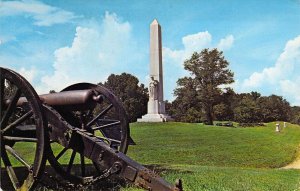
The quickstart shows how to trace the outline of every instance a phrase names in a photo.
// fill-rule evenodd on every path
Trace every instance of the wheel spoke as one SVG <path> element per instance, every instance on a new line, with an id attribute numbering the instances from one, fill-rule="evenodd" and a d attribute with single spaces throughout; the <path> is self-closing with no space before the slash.
<path id="1" fill-rule="evenodd" d="M 10 103 L 9 104 L 8 108 L 3 117 L 1 122 L 0 127 L 2 127 L 2 128 L 6 126 L 11 115 L 16 106 L 16 104 L 18 100 L 19 99 L 21 94 L 21 90 L 19 89 L 18 88 L 14 95 Z"/>
<path id="2" fill-rule="evenodd" d="M 9 146 L 7 145 L 5 145 L 5 149 L 13 156 L 25 166 L 26 166 L 29 171 L 32 167 L 30 166 L 32 165 L 29 165 L 19 153 Z"/>
<path id="3" fill-rule="evenodd" d="M 113 106 L 111 103 L 108 107 L 107 107 L 100 113 L 92 120 L 87 124 L 88 128 L 90 126 L 98 119 L 102 116 L 106 114 Z"/>
<path id="4" fill-rule="evenodd" d="M 58 159 L 69 149 L 65 147 L 66 148 L 61 149 L 63 150 L 61 151 L 60 152 L 55 158 L 56 160 L 60 160 Z"/>
<path id="5" fill-rule="evenodd" d="M 104 128 L 115 126 L 120 124 L 122 122 L 118 121 L 116 122 L 107 124 L 100 126 L 98 126 L 91 129 L 93 130 L 98 130 Z"/>
<path id="6" fill-rule="evenodd" d="M 98 137 L 98 136 L 96 137 L 103 140 L 107 140 L 110 144 L 112 142 L 121 143 L 121 141 L 119 140 L 114 139 L 106 137 Z"/>
<path id="7" fill-rule="evenodd" d="M 75 149 L 74 151 L 73 149 L 72 153 L 67 169 L 67 173 L 70 173 L 71 169 L 72 168 L 76 153 Z"/>
<path id="8" fill-rule="evenodd" d="M 9 159 L 6 151 L 4 150 L 6 150 L 3 144 L 1 146 L 1 159 L 2 159 L 7 171 L 9 177 L 12 183 L 14 188 L 15 188 L 16 191 L 20 186 L 19 182 L 13 168 Z"/>
<path id="9" fill-rule="evenodd" d="M 0 79 L 0 106 L 1 104 L 0 112 L 4 111 L 3 110 L 4 102 L 4 94 L 5 84 L 5 80 L 4 79 Z M 1 112 L 0 115 L 1 117 Z"/>
<path id="10" fill-rule="evenodd" d="M 14 170 L 12 166 L 6 166 L 7 174 L 8 172 L 9 178 L 10 178 L 14 188 L 15 188 L 15 190 L 19 189 L 20 188 L 20 184 L 18 180 Z"/>
<path id="11" fill-rule="evenodd" d="M 102 122 L 117 122 L 120 120 L 114 119 L 98 119 L 97 123 L 98 121 L 99 123 Z"/>
<path id="12" fill-rule="evenodd" d="M 81 164 L 81 169 L 82 177 L 86 176 L 85 175 L 85 161 L 84 156 L 81 152 L 80 154 Z"/>
<path id="13" fill-rule="evenodd" d="M 20 142 L 18 141 L 23 142 L 37 142 L 37 139 L 35 138 L 19 137 L 7 136 L 3 136 L 3 140 L 6 140 Z"/>
<path id="14" fill-rule="evenodd" d="M 33 113 L 31 109 L 30 111 L 29 111 L 21 117 L 19 118 L 15 121 L 9 125 L 4 129 L 3 128 L 3 132 L 5 132 L 10 129 L 14 127 L 15 127 L 23 122 L 33 115 Z"/>

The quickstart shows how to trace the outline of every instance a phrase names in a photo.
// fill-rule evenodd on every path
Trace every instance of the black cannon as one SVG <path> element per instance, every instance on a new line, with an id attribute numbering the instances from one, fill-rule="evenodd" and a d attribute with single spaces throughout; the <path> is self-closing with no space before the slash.
<path id="1" fill-rule="evenodd" d="M 11 70 L 0 67 L 0 88 L 1 144 L 1 179 L 4 173 L 8 175 L 12 189 L 17 190 L 33 190 L 36 184 L 45 174 L 44 170 L 47 159 L 56 172 L 69 181 L 75 184 L 92 184 L 97 181 L 107 178 L 111 175 L 116 175 L 147 190 L 176 191 L 181 191 L 182 187 L 180 179 L 175 186 L 167 182 L 156 174 L 125 155 L 129 145 L 134 143 L 130 136 L 129 127 L 125 111 L 117 97 L 104 87 L 88 83 L 81 83 L 72 85 L 57 93 L 52 93 L 38 96 L 32 86 L 19 74 Z M 17 173 L 18 166 L 23 166 L 24 171 Z M 79 164 L 79 170 L 74 170 L 74 164 Z M 87 165 L 93 166 L 93 170 L 87 170 Z"/>

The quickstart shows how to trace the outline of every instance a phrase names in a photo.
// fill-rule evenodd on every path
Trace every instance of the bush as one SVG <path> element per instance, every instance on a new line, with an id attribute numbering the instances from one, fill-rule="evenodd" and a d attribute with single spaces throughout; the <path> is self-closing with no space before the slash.
<path id="1" fill-rule="evenodd" d="M 238 126 L 241 127 L 250 127 L 261 126 L 265 126 L 264 123 L 239 123 Z"/>
<path id="2" fill-rule="evenodd" d="M 221 126 L 230 127 L 234 127 L 233 123 L 231 122 L 225 122 L 221 123 L 223 122 L 219 122 L 215 124 L 217 125 L 215 126 Z"/>

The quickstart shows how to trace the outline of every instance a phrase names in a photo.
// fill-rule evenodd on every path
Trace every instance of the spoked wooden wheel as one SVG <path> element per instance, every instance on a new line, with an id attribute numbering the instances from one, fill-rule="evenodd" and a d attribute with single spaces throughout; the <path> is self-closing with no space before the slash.
<path id="1" fill-rule="evenodd" d="M 71 125 L 78 128 L 83 129 L 96 136 L 101 140 L 105 142 L 113 148 L 121 152 L 126 153 L 128 147 L 128 143 L 133 141 L 129 137 L 129 127 L 124 108 L 116 96 L 115 96 L 107 89 L 101 86 L 87 83 L 81 83 L 70 86 L 63 90 L 64 91 L 91 89 L 93 91 L 95 100 L 91 107 L 85 108 L 75 109 L 71 111 L 66 109 L 57 107 L 55 108 L 66 121 Z M 79 184 L 92 181 L 101 175 L 107 169 L 104 169 L 99 165 L 84 157 L 83 153 L 79 152 L 67 147 L 62 147 L 59 149 L 59 145 L 52 142 L 51 147 L 52 151 L 48 159 L 53 168 L 65 178 L 71 181 L 71 182 Z M 71 133 L 69 136 L 71 141 L 73 136 Z M 80 144 L 80 140 L 76 140 L 76 144 Z"/>
<path id="2" fill-rule="evenodd" d="M 1 107 L 0 112 L 1 120 L 0 124 L 1 130 L 1 157 L 2 161 L 1 166 L 1 187 L 5 190 L 32 190 L 38 177 L 40 177 L 45 165 L 46 158 L 44 154 L 47 142 L 47 139 L 45 131 L 46 123 L 45 118 L 43 117 L 41 104 L 38 96 L 32 87 L 22 76 L 11 70 L 3 68 L 0 68 L 0 85 L 1 89 L 0 102 Z M 10 182 L 7 185 L 3 185 L 8 182 Z M 3 188 L 7 186 L 9 188 Z"/>

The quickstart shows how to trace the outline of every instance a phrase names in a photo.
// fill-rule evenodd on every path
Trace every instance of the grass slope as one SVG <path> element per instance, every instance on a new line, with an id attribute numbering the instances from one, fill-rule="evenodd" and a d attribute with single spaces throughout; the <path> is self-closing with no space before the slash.
<path id="1" fill-rule="evenodd" d="M 181 178 L 183 181 L 184 190 L 187 191 L 294 191 L 299 190 L 300 186 L 300 172 L 297 170 L 266 169 L 239 168 L 235 167 L 218 167 L 196 166 L 181 166 L 180 169 L 174 170 L 169 170 L 162 174 L 164 178 L 171 182 L 175 182 L 175 178 Z M 123 188 L 122 191 L 141 191 L 143 190 L 133 187 L 129 187 L 127 188 Z"/>
<path id="2" fill-rule="evenodd" d="M 217 127 L 200 124 L 177 123 L 173 123 L 135 123 L 131 124 L 131 135 L 138 145 L 129 147 L 128 155 L 138 162 L 146 165 L 150 165 L 164 177 L 171 182 L 175 182 L 175 178 L 182 178 L 184 182 L 184 187 L 185 191 L 222 191 L 255 190 L 259 191 L 264 190 L 277 191 L 300 190 L 300 170 L 285 170 L 277 168 L 286 165 L 294 160 L 298 154 L 300 139 L 300 126 L 290 124 L 280 133 L 275 133 L 275 123 L 269 123 L 264 127 L 242 128 Z M 18 151 L 25 155 L 33 156 L 29 145 L 25 144 L 18 144 Z M 140 190 L 134 187 L 129 187 L 121 190 L 127 191 Z M 57 146 L 57 153 L 62 149 Z"/>
<path id="3" fill-rule="evenodd" d="M 229 190 L 276 190 L 280 191 L 285 190 L 300 190 L 300 170 L 291 170 L 273 169 L 284 166 L 296 158 L 299 143 L 300 143 L 300 126 L 290 125 L 280 133 L 275 133 L 275 123 L 269 123 L 265 127 L 243 128 L 232 128 L 207 126 L 200 124 L 172 123 L 135 123 L 131 125 L 131 134 L 138 145 L 130 147 L 128 154 L 134 159 L 144 164 L 158 165 L 158 172 L 162 167 L 166 169 L 161 174 L 172 183 L 177 178 L 182 178 L 184 182 L 184 186 L 185 190 L 218 190 L 222 191 Z M 130 191 L 139 189 L 130 187 L 122 190 Z"/>
<path id="4" fill-rule="evenodd" d="M 131 135 L 137 144 L 136 146 L 131 146 L 128 153 L 131 157 L 140 162 L 146 164 L 158 164 L 163 165 L 176 164 L 174 165 L 183 164 L 210 166 L 250 167 L 265 168 L 270 168 L 281 167 L 289 163 L 295 159 L 300 141 L 300 127 L 298 126 L 289 124 L 288 128 L 284 129 L 281 133 L 275 133 L 275 123 L 268 123 L 265 127 L 243 128 L 216 127 L 199 124 L 175 123 L 135 123 L 131 125 Z"/>

